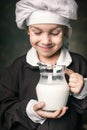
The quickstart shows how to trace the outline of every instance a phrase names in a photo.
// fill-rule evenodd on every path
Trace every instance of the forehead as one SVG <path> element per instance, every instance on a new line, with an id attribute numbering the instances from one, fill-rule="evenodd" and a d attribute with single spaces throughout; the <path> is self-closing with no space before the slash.
<path id="1" fill-rule="evenodd" d="M 29 28 L 32 29 L 47 30 L 54 30 L 60 28 L 62 28 L 62 26 L 57 24 L 33 24 L 35 25 L 30 25 Z"/>

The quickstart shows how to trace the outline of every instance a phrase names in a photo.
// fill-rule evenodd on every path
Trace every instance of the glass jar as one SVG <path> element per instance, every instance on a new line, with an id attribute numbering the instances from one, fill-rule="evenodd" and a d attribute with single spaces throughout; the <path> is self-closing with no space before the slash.
<path id="1" fill-rule="evenodd" d="M 54 111 L 58 109 L 58 108 L 60 109 L 64 107 L 65 106 L 66 106 L 69 94 L 69 88 L 65 78 L 65 72 L 64 74 L 65 66 L 61 65 L 45 65 L 39 64 L 40 74 L 40 78 L 38 83 L 36 87 L 36 91 L 38 100 L 40 103 L 41 101 L 45 102 L 45 108 L 44 106 L 43 110 L 50 111 Z"/>

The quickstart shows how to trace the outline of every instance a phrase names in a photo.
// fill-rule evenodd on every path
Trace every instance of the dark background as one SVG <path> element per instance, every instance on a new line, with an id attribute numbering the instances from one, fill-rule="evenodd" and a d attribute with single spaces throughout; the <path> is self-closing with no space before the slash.
<path id="1" fill-rule="evenodd" d="M 25 31 L 21 30 L 18 29 L 16 25 L 15 18 L 15 3 L 19 0 L 1 0 L 0 3 L 0 75 L 1 75 L 5 68 L 17 57 L 21 55 L 22 55 L 27 52 L 30 46 L 29 43 L 28 37 Z M 87 57 L 87 25 L 87 0 L 76 0 L 79 6 L 78 13 L 78 20 L 71 23 L 72 29 L 73 27 L 73 32 L 71 40 L 69 49 L 75 52 L 77 52 L 81 54 L 85 57 Z"/>
<path id="2" fill-rule="evenodd" d="M 18 0 L 1 0 L 0 3 L 0 77 L 1 75 L 7 66 L 13 62 L 13 60 L 27 52 L 30 47 L 28 37 L 25 31 L 19 30 L 16 25 L 15 20 L 15 5 Z M 72 29 L 73 27 L 73 32 L 69 48 L 72 51 L 77 52 L 84 56 L 86 59 L 87 57 L 87 0 L 76 0 L 79 6 L 78 11 L 78 20 L 71 23 Z M 86 123 L 87 125 L 87 112 L 83 117 L 84 127 Z M 86 125 L 85 129 L 87 127 Z"/>

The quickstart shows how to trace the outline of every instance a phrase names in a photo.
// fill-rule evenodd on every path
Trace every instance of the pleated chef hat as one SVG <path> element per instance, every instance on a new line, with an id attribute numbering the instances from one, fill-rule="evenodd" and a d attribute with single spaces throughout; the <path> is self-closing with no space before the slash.
<path id="1" fill-rule="evenodd" d="M 70 19 L 76 20 L 77 18 L 77 11 L 78 7 L 77 3 L 73 0 L 20 0 L 20 1 L 16 3 L 16 11 L 15 9 L 16 16 L 16 20 L 17 26 L 21 29 L 25 29 L 27 25 L 28 26 L 34 24 L 45 24 L 43 23 L 51 24 L 49 23 L 53 24 L 57 24 L 64 25 L 68 27 L 70 27 L 69 22 Z"/>

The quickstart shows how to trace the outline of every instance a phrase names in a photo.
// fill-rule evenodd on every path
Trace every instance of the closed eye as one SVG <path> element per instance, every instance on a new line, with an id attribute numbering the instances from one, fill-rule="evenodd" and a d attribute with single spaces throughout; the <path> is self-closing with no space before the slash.
<path id="1" fill-rule="evenodd" d="M 51 33 L 51 35 L 55 35 L 54 36 L 59 34 L 59 32 L 55 33 Z"/>
<path id="2" fill-rule="evenodd" d="M 40 32 L 33 32 L 37 35 L 40 35 L 42 33 Z"/>
<path id="3" fill-rule="evenodd" d="M 60 34 L 62 32 L 61 28 L 56 28 L 56 29 L 51 31 L 50 34 L 55 36 Z"/>

